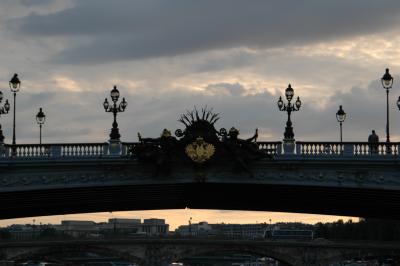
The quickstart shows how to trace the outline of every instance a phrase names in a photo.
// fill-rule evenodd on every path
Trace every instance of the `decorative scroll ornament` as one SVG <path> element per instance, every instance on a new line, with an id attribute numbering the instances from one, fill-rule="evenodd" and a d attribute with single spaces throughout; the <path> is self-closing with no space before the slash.
<path id="1" fill-rule="evenodd" d="M 197 163 L 203 163 L 212 157 L 215 152 L 215 146 L 211 144 L 204 141 L 202 137 L 198 137 L 195 142 L 191 143 L 186 146 L 185 151 L 186 155 L 193 161 Z"/>

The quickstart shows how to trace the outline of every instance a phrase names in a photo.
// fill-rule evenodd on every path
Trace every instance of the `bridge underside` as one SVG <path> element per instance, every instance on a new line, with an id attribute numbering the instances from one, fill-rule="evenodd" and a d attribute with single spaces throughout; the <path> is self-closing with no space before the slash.
<path id="1" fill-rule="evenodd" d="M 94 212 L 139 210 L 164 209 L 181 209 L 186 207 L 194 209 L 215 209 L 238 210 L 272 211 L 306 213 L 382 218 L 387 219 L 400 219 L 400 191 L 391 190 L 323 187 L 306 186 L 248 184 L 205 183 L 180 183 L 176 184 L 146 185 L 134 185 L 54 189 L 0 193 L 0 219 L 36 216 Z"/>

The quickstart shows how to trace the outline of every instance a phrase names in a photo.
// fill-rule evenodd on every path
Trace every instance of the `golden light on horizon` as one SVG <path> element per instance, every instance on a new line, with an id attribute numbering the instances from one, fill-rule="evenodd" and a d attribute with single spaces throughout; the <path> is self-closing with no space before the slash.
<path id="1" fill-rule="evenodd" d="M 341 219 L 345 221 L 351 219 L 355 221 L 359 219 L 356 217 L 338 216 L 294 213 L 274 212 L 248 211 L 216 210 L 203 210 L 186 208 L 188 209 L 154 210 L 140 211 L 106 212 L 95 213 L 73 214 L 21 218 L 0 220 L 0 226 L 4 227 L 13 224 L 31 224 L 35 218 L 35 224 L 46 224 L 50 223 L 55 224 L 59 223 L 63 220 L 88 220 L 98 222 L 105 222 L 109 219 L 114 218 L 135 218 L 139 219 L 156 218 L 166 219 L 166 223 L 170 224 L 170 230 L 174 230 L 180 225 L 186 225 L 192 216 L 192 223 L 197 223 L 203 221 L 210 223 L 237 223 L 241 224 L 250 223 L 268 223 L 271 218 L 272 223 L 285 222 L 299 222 L 313 224 L 320 222 L 332 222 Z"/>

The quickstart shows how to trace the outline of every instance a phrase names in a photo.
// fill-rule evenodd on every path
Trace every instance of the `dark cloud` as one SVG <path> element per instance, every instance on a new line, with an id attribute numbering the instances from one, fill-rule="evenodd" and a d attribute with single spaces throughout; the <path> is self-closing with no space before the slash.
<path id="1" fill-rule="evenodd" d="M 223 49 L 235 47 L 275 47 L 362 35 L 390 30 L 399 23 L 400 2 L 393 0 L 376 1 L 370 0 L 359 0 L 351 1 L 341 0 L 328 2 L 315 0 L 305 1 L 272 1 L 256 0 L 251 2 L 236 0 L 205 1 L 176 0 L 172 1 L 154 0 L 140 0 L 136 1 L 124 0 L 113 1 L 99 0 L 78 1 L 74 7 L 47 15 L 34 14 L 9 21 L 9 27 L 23 34 L 34 36 L 69 36 L 69 46 L 53 58 L 54 62 L 69 63 L 102 63 L 112 61 L 179 55 L 214 49 Z"/>

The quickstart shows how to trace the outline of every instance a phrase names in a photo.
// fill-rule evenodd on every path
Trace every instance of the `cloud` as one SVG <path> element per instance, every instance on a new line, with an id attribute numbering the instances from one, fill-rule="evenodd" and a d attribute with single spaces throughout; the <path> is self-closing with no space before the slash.
<path id="1" fill-rule="evenodd" d="M 205 88 L 204 92 L 209 93 L 213 95 L 238 95 L 238 96 L 242 95 L 246 91 L 242 84 L 236 83 L 232 84 L 228 83 L 218 83 L 216 84 L 210 84 Z"/>
<path id="2" fill-rule="evenodd" d="M 30 7 L 30 6 L 41 5 L 46 5 L 52 2 L 54 0 L 19 0 L 19 1 L 22 5 Z"/>
<path id="3" fill-rule="evenodd" d="M 128 106 L 125 112 L 118 114 L 118 121 L 123 141 L 136 141 L 137 132 L 141 132 L 143 136 L 157 137 L 164 127 L 173 130 L 184 127 L 177 120 L 181 114 L 195 106 L 200 107 L 204 106 L 213 107 L 216 112 L 220 113 L 221 118 L 216 125 L 218 129 L 222 127 L 229 128 L 233 126 L 239 129 L 243 138 L 252 135 L 256 127 L 260 129 L 260 141 L 277 141 L 282 140 L 287 114 L 278 110 L 276 102 L 284 90 L 276 94 L 266 91 L 249 94 L 245 92 L 254 90 L 241 83 L 233 83 L 210 83 L 198 91 L 184 90 L 173 93 L 166 91 L 153 94 L 143 94 L 131 92 L 125 87 L 120 87 L 121 97 L 125 97 L 128 102 Z M 34 117 L 41 106 L 46 114 L 46 123 L 43 129 L 43 140 L 48 143 L 67 142 L 107 142 L 113 116 L 104 112 L 102 105 L 104 97 L 108 97 L 108 91 L 97 92 L 89 91 L 73 91 L 31 92 L 25 91 L 17 96 L 17 143 L 36 143 L 38 130 Z M 326 105 L 322 108 L 314 103 L 312 99 L 295 90 L 295 96 L 300 96 L 303 103 L 299 112 L 295 112 L 292 117 L 296 139 L 304 141 L 333 141 L 338 139 L 338 125 L 335 117 L 338 107 L 342 105 L 347 114 L 347 118 L 343 125 L 345 141 L 365 141 L 371 130 L 375 129 L 382 139 L 384 138 L 386 121 L 386 109 L 385 94 L 378 81 L 371 82 L 367 88 L 355 87 L 345 93 L 339 91 L 325 98 Z M 391 131 L 393 136 L 392 141 L 400 140 L 400 124 L 395 122 L 398 112 L 395 103 L 399 94 L 392 91 L 390 101 Z M 11 113 L 2 117 L 3 130 L 6 137 L 6 143 L 10 143 L 12 132 L 12 117 Z M 4 97 L 12 100 L 8 95 Z"/>
<path id="4" fill-rule="evenodd" d="M 24 17 L 10 20 L 8 24 L 9 28 L 19 33 L 34 36 L 61 37 L 69 36 L 70 44 L 58 53 L 51 61 L 60 63 L 91 64 L 108 62 L 180 55 L 212 50 L 246 47 L 258 49 L 297 45 L 363 35 L 391 30 L 400 22 L 400 2 L 394 0 L 374 1 L 356 0 L 351 2 L 343 0 L 329 2 L 313 1 L 269 1 L 257 0 L 250 3 L 238 0 L 199 1 L 176 0 L 167 2 L 160 0 L 140 0 L 136 1 L 124 0 L 113 1 L 99 0 L 76 1 L 75 6 L 53 13 L 41 15 L 34 13 Z"/>

